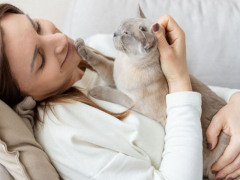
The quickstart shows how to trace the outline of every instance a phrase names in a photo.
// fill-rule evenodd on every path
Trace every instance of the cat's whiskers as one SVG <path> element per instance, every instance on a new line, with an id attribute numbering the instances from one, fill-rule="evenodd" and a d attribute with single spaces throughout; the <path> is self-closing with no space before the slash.
<path id="1" fill-rule="evenodd" d="M 122 44 L 121 46 L 121 47 L 125 54 L 126 54 L 126 51 L 124 50 L 126 50 L 124 46 Z M 121 42 L 119 43 L 123 44 Z"/>
<path id="2" fill-rule="evenodd" d="M 120 49 L 126 54 L 126 52 L 124 48 L 125 48 L 123 45 L 123 44 L 120 40 L 116 39 L 114 39 L 117 44 L 118 44 Z"/>
<path id="3" fill-rule="evenodd" d="M 125 50 L 128 50 L 128 52 L 131 52 L 129 53 L 134 55 L 136 54 L 132 52 L 128 49 L 127 48 L 123 43 L 123 42 L 119 40 L 119 41 L 122 46 L 124 50 L 125 49 L 124 51 L 126 54 Z"/>
<path id="4" fill-rule="evenodd" d="M 126 53 L 125 50 L 128 50 L 124 45 L 121 40 L 120 43 L 122 45 L 122 49 L 123 48 L 125 53 Z"/>

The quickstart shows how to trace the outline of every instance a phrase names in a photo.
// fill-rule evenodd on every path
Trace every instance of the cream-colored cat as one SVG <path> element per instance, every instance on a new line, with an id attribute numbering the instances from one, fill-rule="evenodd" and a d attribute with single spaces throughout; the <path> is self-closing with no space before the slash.
<path id="1" fill-rule="evenodd" d="M 78 39 L 74 42 L 79 55 L 91 65 L 109 86 L 110 87 L 95 87 L 90 91 L 90 95 L 96 98 L 120 104 L 129 108 L 134 105 L 133 110 L 145 115 L 161 123 L 165 126 L 166 120 L 166 105 L 165 98 L 168 93 L 168 85 L 165 77 L 161 69 L 160 58 L 159 52 L 157 48 L 157 42 L 155 37 L 151 31 L 152 22 L 146 19 L 139 6 L 138 16 L 137 18 L 133 18 L 123 21 L 115 33 L 113 39 L 115 48 L 121 52 L 114 62 L 108 60 L 102 56 L 98 55 L 87 49 L 82 39 Z M 203 138 L 203 175 L 211 180 L 215 180 L 215 175 L 211 173 L 211 166 L 223 153 L 229 142 L 230 137 L 222 132 L 220 135 L 218 144 L 215 149 L 211 151 L 207 149 L 206 131 L 213 117 L 226 103 L 205 85 L 192 76 L 190 76 L 193 90 L 202 94 L 202 114 L 201 118 Z"/>

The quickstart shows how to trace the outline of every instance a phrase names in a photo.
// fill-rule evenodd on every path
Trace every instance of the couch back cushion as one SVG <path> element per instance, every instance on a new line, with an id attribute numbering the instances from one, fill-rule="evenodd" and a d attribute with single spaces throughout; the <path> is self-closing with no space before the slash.
<path id="1" fill-rule="evenodd" d="M 240 47 L 240 1 L 234 0 L 193 0 L 185 0 L 181 1 L 177 0 L 129 0 L 87 0 L 73 0 L 69 8 L 64 27 L 63 32 L 75 39 L 80 37 L 85 39 L 96 33 L 114 33 L 122 20 L 136 16 L 137 8 L 139 3 L 146 17 L 154 22 L 161 16 L 165 14 L 171 15 L 185 32 L 186 36 L 187 55 L 188 65 L 190 73 L 206 84 L 211 85 L 234 88 L 240 88 L 240 55 L 239 51 Z"/>

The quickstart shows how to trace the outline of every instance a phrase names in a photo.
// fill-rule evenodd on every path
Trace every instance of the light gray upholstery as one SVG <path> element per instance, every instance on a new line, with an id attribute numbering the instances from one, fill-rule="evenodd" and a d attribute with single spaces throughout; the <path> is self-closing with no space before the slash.
<path id="1" fill-rule="evenodd" d="M 123 19 L 128 18 L 135 17 L 138 3 L 140 4 L 147 18 L 155 22 L 161 16 L 165 14 L 170 14 L 185 32 L 186 36 L 187 53 L 187 57 L 190 73 L 206 84 L 211 85 L 234 88 L 240 88 L 240 29 L 240 1 L 236 0 L 163 0 L 104 0 L 73 0 L 69 8 L 68 15 L 65 22 L 63 32 L 75 39 L 80 37 L 85 39 L 94 34 L 99 33 L 113 33 Z"/>

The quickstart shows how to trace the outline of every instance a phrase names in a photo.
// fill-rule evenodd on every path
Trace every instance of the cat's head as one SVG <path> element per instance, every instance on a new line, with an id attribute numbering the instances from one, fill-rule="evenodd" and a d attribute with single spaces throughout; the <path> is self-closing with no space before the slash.
<path id="1" fill-rule="evenodd" d="M 117 31 L 114 32 L 113 39 L 114 45 L 117 50 L 121 51 L 127 55 L 131 57 L 136 57 L 140 59 L 150 55 L 151 54 L 155 54 L 157 50 L 157 41 L 155 35 L 152 33 L 151 28 L 153 24 L 154 23 L 147 19 L 146 18 L 141 9 L 139 5 L 138 8 L 137 17 L 124 20 L 120 25 L 117 30 Z"/>

